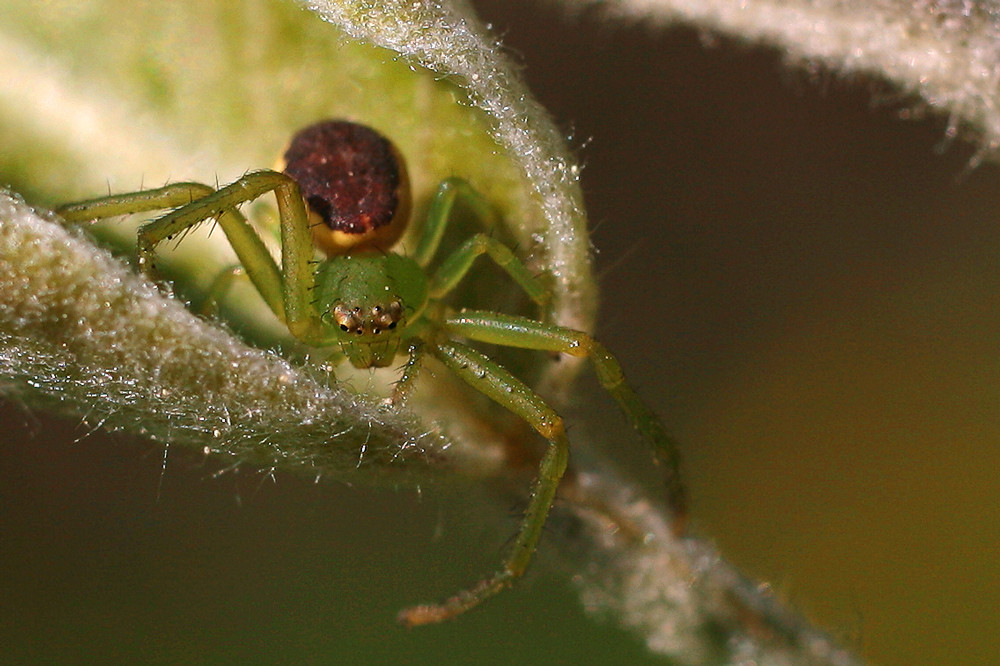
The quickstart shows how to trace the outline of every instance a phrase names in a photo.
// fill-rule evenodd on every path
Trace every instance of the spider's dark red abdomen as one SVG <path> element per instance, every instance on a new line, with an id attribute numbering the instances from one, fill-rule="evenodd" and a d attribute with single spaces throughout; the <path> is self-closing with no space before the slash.
<path id="1" fill-rule="evenodd" d="M 296 133 L 284 155 L 284 172 L 297 181 L 314 223 L 313 232 L 314 240 L 322 250 L 331 256 L 366 249 L 388 250 L 403 232 L 409 216 L 410 198 L 408 179 L 398 152 L 388 139 L 369 127 L 342 120 L 328 120 L 307 127 Z"/>

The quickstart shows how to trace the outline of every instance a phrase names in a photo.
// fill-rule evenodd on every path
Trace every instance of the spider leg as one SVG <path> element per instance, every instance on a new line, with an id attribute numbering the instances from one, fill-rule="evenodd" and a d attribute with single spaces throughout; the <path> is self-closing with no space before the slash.
<path id="1" fill-rule="evenodd" d="M 525 420 L 550 443 L 540 464 L 539 475 L 522 522 L 510 552 L 497 572 L 469 589 L 460 592 L 441 603 L 416 606 L 401 611 L 398 619 L 403 624 L 413 626 L 438 622 L 452 618 L 472 608 L 511 585 L 515 579 L 523 574 L 534 552 L 568 460 L 568 442 L 561 417 L 526 385 L 498 364 L 472 348 L 453 341 L 432 345 L 430 352 L 447 367 L 472 386 Z"/>
<path id="2" fill-rule="evenodd" d="M 388 405 L 400 407 L 404 404 L 414 385 L 416 377 L 419 372 L 426 350 L 425 344 L 414 338 L 408 346 L 408 358 L 403 368 L 399 379 L 394 385 L 392 394 L 386 401 Z"/>
<path id="3" fill-rule="evenodd" d="M 174 208 L 190 203 L 213 192 L 213 188 L 199 183 L 191 182 L 181 182 L 159 188 L 130 193 L 111 195 L 63 205 L 56 208 L 55 212 L 68 222 L 75 224 L 87 224 L 103 219 L 137 213 Z"/>
<path id="4" fill-rule="evenodd" d="M 548 287 L 517 258 L 507 246 L 486 234 L 478 233 L 468 240 L 443 261 L 436 271 L 431 281 L 430 294 L 432 298 L 441 298 L 452 290 L 467 274 L 477 257 L 486 254 L 513 279 L 517 282 L 534 303 L 543 308 L 549 303 L 551 297 Z M 440 184 L 429 208 L 424 229 L 415 252 L 410 256 L 426 269 L 436 254 L 450 219 L 453 206 L 459 200 L 483 221 L 495 217 L 495 212 L 486 198 L 465 181 L 458 178 L 448 178 Z"/>
<path id="5" fill-rule="evenodd" d="M 157 243 L 211 218 L 216 218 L 252 282 L 278 317 L 285 320 L 291 331 L 298 337 L 311 326 L 309 298 L 312 271 L 308 263 L 312 256 L 312 245 L 304 206 L 297 184 L 289 177 L 273 171 L 250 172 L 231 184 L 207 194 L 149 223 L 140 229 L 140 261 L 149 256 Z M 280 270 L 254 229 L 236 208 L 270 191 L 274 192 L 278 206 L 282 237 L 282 266 Z"/>
<path id="6" fill-rule="evenodd" d="M 203 317 L 208 317 L 215 313 L 218 305 L 233 285 L 235 281 L 246 275 L 241 265 L 235 264 L 220 271 L 212 281 L 202 298 L 192 299 L 188 306 L 190 310 Z"/>
<path id="7" fill-rule="evenodd" d="M 161 242 L 215 217 L 253 283 L 269 306 L 279 317 L 283 317 L 283 310 L 280 275 L 277 266 L 264 245 L 244 216 L 233 206 L 221 209 L 204 207 L 206 198 L 219 194 L 209 186 L 193 182 L 181 182 L 154 189 L 108 196 L 65 205 L 56 209 L 56 213 L 71 223 L 84 224 L 111 217 L 165 209 L 177 209 L 172 212 L 142 225 L 137 232 L 138 263 L 141 270 L 148 274 L 152 272 L 155 246 Z M 214 287 L 205 306 L 210 307 L 214 298 L 219 293 Z"/>
<path id="8" fill-rule="evenodd" d="M 546 287 L 506 245 L 487 235 L 480 233 L 473 236 L 459 247 L 444 261 L 433 276 L 430 286 L 431 298 L 440 298 L 452 290 L 469 271 L 477 257 L 486 254 L 517 283 L 536 304 L 543 308 L 550 301 L 550 293 Z"/>
<path id="9" fill-rule="evenodd" d="M 668 503 L 674 514 L 676 532 L 682 532 L 687 513 L 686 492 L 680 477 L 680 454 L 675 440 L 670 436 L 657 416 L 639 397 L 626 382 L 618 360 L 601 344 L 586 333 L 517 316 L 481 311 L 464 311 L 447 320 L 444 327 L 448 331 L 472 340 L 519 348 L 565 353 L 590 359 L 600 383 L 614 398 L 635 429 L 652 444 L 656 460 L 664 469 Z"/>
<path id="10" fill-rule="evenodd" d="M 426 268 L 435 256 L 448 224 L 454 204 L 460 198 L 481 220 L 488 220 L 495 216 L 495 212 L 487 200 L 467 182 L 459 178 L 453 177 L 441 182 L 429 207 L 424 228 L 416 249 L 410 256 L 416 260 L 419 265 Z"/>
<path id="11" fill-rule="evenodd" d="M 217 190 L 198 183 L 178 183 L 154 190 L 104 197 L 64 206 L 55 211 L 68 221 L 76 223 L 138 212 L 170 208 L 175 210 L 142 226 L 137 234 L 140 269 L 151 271 L 153 252 L 158 243 L 210 219 L 217 219 L 247 274 L 267 304 L 298 339 L 308 342 L 321 339 L 321 325 L 311 307 L 310 292 L 315 280 L 310 261 L 314 253 L 308 219 L 298 185 L 289 176 L 273 171 L 250 172 L 233 183 Z M 253 228 L 238 210 L 238 206 L 270 191 L 274 192 L 279 211 L 282 247 L 282 257 L 280 269 Z"/>

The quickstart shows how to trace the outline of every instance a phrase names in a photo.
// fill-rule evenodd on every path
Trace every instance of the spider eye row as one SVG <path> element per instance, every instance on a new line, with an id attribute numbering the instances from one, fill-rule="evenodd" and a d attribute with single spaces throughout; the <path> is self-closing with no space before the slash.
<path id="1" fill-rule="evenodd" d="M 384 305 L 374 305 L 366 312 L 362 307 L 357 305 L 351 306 L 344 303 L 338 303 L 333 310 L 333 316 L 341 330 L 359 335 L 367 334 L 378 334 L 385 330 L 394 330 L 402 318 L 403 308 L 401 301 L 396 300 Z"/>

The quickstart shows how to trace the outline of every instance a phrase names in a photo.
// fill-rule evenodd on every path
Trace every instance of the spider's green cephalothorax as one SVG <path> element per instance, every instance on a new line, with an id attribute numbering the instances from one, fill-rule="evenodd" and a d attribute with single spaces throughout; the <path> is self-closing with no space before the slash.
<path id="1" fill-rule="evenodd" d="M 409 181 L 394 147 L 376 131 L 350 122 L 329 120 L 314 124 L 297 133 L 285 155 L 284 172 L 256 171 L 219 190 L 197 183 L 179 183 L 152 190 L 99 198 L 60 207 L 57 211 L 67 222 L 78 223 L 153 210 L 174 209 L 169 213 L 142 226 L 138 233 L 139 266 L 152 272 L 154 246 L 205 221 L 217 219 L 246 274 L 268 306 L 294 337 L 312 347 L 333 347 L 356 368 L 388 367 L 405 349 L 410 358 L 390 402 L 399 404 L 409 391 L 420 363 L 427 354 L 479 391 L 523 419 L 548 442 L 521 526 L 498 572 L 441 603 L 413 607 L 400 613 L 400 621 L 411 626 L 453 618 L 511 585 L 524 572 L 534 552 L 568 461 L 568 442 L 562 419 L 539 395 L 503 367 L 455 337 L 468 341 L 588 357 L 601 384 L 615 399 L 633 426 L 650 442 L 666 473 L 667 498 L 681 525 L 686 505 L 676 446 L 658 419 L 628 386 L 617 361 L 604 346 L 586 333 L 526 318 L 488 311 L 452 311 L 433 305 L 452 291 L 479 256 L 487 255 L 543 310 L 550 302 L 547 286 L 507 247 L 486 233 L 475 234 L 429 270 L 441 243 L 454 203 L 459 196 L 470 210 L 486 220 L 492 207 L 468 183 L 452 177 L 440 183 L 411 256 L 392 251 L 410 211 Z M 278 207 L 282 245 L 279 266 L 238 206 L 273 191 Z M 209 301 L 231 282 L 219 278 L 208 292 Z M 314 264 L 317 246 L 329 257 Z M 330 365 L 338 360 L 335 350 Z"/>
<path id="2" fill-rule="evenodd" d="M 410 323 L 418 321 L 428 301 L 428 285 L 424 270 L 413 260 L 400 254 L 365 253 L 334 257 L 323 261 L 317 269 L 314 305 L 321 319 L 330 331 L 331 342 L 339 343 L 348 360 L 357 368 L 384 367 L 391 365 L 397 355 Z"/>

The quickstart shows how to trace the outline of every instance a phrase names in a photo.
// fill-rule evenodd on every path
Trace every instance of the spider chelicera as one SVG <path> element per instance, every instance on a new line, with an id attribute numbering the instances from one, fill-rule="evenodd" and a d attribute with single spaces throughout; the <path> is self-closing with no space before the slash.
<path id="1" fill-rule="evenodd" d="M 480 232 L 463 243 L 432 272 L 428 269 L 443 238 L 456 198 L 461 197 L 471 210 L 486 214 L 490 205 L 467 182 L 452 177 L 439 184 L 414 253 L 405 255 L 390 250 L 403 231 L 410 215 L 410 191 L 405 169 L 392 143 L 373 130 L 355 123 L 331 120 L 311 125 L 296 134 L 284 156 L 284 171 L 255 171 L 218 190 L 198 183 L 178 183 L 151 190 L 104 197 L 62 206 L 56 210 L 68 223 L 80 223 L 152 210 L 173 210 L 138 229 L 138 260 L 141 270 L 150 273 L 155 245 L 208 220 L 217 220 L 247 275 L 269 307 L 297 340 L 314 347 L 337 347 L 355 368 L 387 367 L 402 353 L 409 353 L 406 370 L 393 391 L 396 401 L 408 392 L 420 360 L 428 353 L 473 387 L 526 421 L 548 442 L 525 514 L 510 550 L 496 573 L 438 604 L 418 605 L 400 612 L 399 621 L 410 626 L 442 621 L 459 615 L 507 587 L 524 572 L 534 552 L 568 460 L 568 442 L 561 417 L 527 385 L 480 352 L 455 339 L 588 357 L 602 386 L 614 397 L 633 426 L 648 440 L 666 472 L 668 501 L 679 517 L 686 507 L 676 446 L 656 416 L 626 383 L 618 361 L 604 346 L 586 333 L 526 318 L 487 311 L 452 310 L 441 301 L 467 273 L 477 257 L 486 253 L 541 308 L 549 302 L 548 288 L 504 244 Z M 272 190 L 277 200 L 281 237 L 281 266 L 277 263 L 238 207 Z M 318 247 L 327 258 L 313 261 Z"/>

